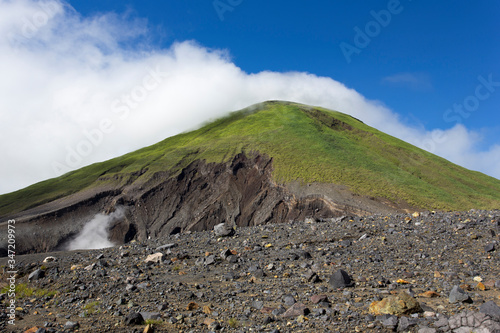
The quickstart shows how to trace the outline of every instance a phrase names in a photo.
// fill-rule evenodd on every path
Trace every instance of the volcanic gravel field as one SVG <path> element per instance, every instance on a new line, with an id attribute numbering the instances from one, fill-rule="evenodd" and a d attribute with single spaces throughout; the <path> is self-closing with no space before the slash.
<path id="1" fill-rule="evenodd" d="M 1 258 L 2 284 L 0 323 L 0 331 L 31 332 L 353 332 L 500 332 L 500 262 L 498 238 L 500 231 L 500 211 L 471 211 L 450 213 L 432 212 L 362 217 L 344 217 L 322 221 L 307 220 L 234 229 L 220 224 L 210 231 L 182 233 L 161 238 L 98 250 L 81 250 L 16 256 L 16 296 L 15 325 L 9 325 L 8 263 L 8 258 Z"/>

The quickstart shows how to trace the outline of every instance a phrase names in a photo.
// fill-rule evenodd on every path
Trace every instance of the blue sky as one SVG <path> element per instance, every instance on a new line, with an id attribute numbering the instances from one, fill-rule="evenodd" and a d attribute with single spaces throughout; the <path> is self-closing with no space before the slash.
<path id="1" fill-rule="evenodd" d="M 500 33 L 500 1 L 438 1 L 409 0 L 393 1 L 276 1 L 246 0 L 168 1 L 22 0 L 16 1 L 0 0 L 0 70 L 6 74 L 0 83 L 5 95 L 0 100 L 0 131 L 10 137 L 29 132 L 1 151 L 10 162 L 3 166 L 0 193 L 11 191 L 44 179 L 157 142 L 167 136 L 193 128 L 228 111 L 270 98 L 288 99 L 333 108 L 353 115 L 373 126 L 461 165 L 500 178 Z M 134 93 L 151 76 L 158 82 L 137 105 L 127 105 L 123 96 Z M 109 120 L 114 129 L 107 131 L 101 125 Z M 152 71 L 163 73 L 155 76 Z"/>
<path id="2" fill-rule="evenodd" d="M 113 11 L 120 13 L 128 12 L 131 17 L 147 19 L 151 29 L 149 37 L 159 47 L 168 47 L 173 41 L 195 40 L 205 47 L 229 50 L 234 63 L 246 72 L 255 73 L 265 70 L 278 71 L 303 71 L 333 78 L 355 89 L 368 98 L 379 100 L 398 112 L 407 122 L 419 122 L 430 127 L 452 127 L 443 117 L 443 112 L 472 93 L 477 85 L 477 76 L 493 74 L 495 80 L 500 82 L 500 20 L 500 3 L 496 1 L 420 1 L 416 0 L 386 1 L 307 1 L 242 1 L 238 0 L 204 1 L 84 1 L 69 1 L 75 9 L 84 15 Z M 380 26 L 380 32 L 369 40 L 367 46 L 352 54 L 349 64 L 339 45 L 344 42 L 354 46 L 355 26 L 365 31 L 367 24 L 375 19 L 371 12 L 379 13 L 387 9 L 392 3 L 396 9 L 385 27 Z M 480 104 L 480 109 L 464 121 L 469 127 L 478 129 L 500 123 L 500 92 Z M 386 80 L 403 73 L 408 79 Z"/>

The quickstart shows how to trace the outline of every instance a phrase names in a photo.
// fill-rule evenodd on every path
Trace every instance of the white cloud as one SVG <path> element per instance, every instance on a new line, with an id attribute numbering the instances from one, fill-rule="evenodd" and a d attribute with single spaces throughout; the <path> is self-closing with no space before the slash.
<path id="1" fill-rule="evenodd" d="M 481 152 L 474 149 L 481 137 L 459 125 L 445 131 L 447 140 L 435 140 L 436 132 L 404 125 L 395 113 L 379 102 L 368 100 L 354 90 L 332 79 L 299 72 L 278 73 L 274 72 L 246 73 L 232 63 L 226 51 L 208 49 L 189 41 L 173 44 L 170 48 L 161 50 L 136 46 L 137 42 L 147 37 L 146 22 L 112 14 L 83 18 L 66 4 L 56 1 L 35 2 L 28 0 L 12 1 L 0 0 L 0 92 L 0 130 L 4 139 L 0 152 L 4 162 L 0 166 L 0 193 L 15 190 L 41 180 L 57 176 L 63 171 L 75 169 L 94 162 L 108 159 L 151 144 L 231 111 L 270 99 L 287 100 L 326 107 L 348 113 L 381 130 L 432 151 L 460 164 L 500 178 L 500 163 L 485 162 L 498 160 L 498 145 Z M 55 165 L 60 171 L 56 174 Z"/>

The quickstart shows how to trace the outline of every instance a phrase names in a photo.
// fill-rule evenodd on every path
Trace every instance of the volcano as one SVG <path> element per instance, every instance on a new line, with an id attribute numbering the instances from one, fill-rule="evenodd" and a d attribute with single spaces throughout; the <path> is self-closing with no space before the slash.
<path id="1" fill-rule="evenodd" d="M 240 227 L 309 219 L 334 223 L 335 219 L 344 216 L 398 213 L 429 210 L 445 211 L 500 208 L 500 180 L 466 169 L 396 138 L 381 132 L 346 114 L 321 108 L 291 102 L 268 101 L 231 113 L 227 116 L 209 123 L 196 130 L 170 137 L 156 144 L 104 162 L 94 164 L 33 185 L 21 190 L 0 196 L 0 224 L 6 224 L 9 219 L 16 219 L 17 253 L 29 253 L 55 250 L 80 232 L 85 224 L 98 213 L 108 214 L 123 206 L 125 213 L 109 225 L 109 237 L 115 244 L 184 232 L 207 230 L 222 222 Z M 0 245 L 7 246 L 7 236 L 6 232 L 0 238 Z"/>

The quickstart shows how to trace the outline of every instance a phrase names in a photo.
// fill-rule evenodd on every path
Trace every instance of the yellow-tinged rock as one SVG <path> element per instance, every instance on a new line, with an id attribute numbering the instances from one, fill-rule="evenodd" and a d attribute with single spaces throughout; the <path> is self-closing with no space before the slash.
<path id="1" fill-rule="evenodd" d="M 265 245 L 265 248 L 269 248 L 273 246 L 271 243 L 269 243 Z"/>
<path id="2" fill-rule="evenodd" d="M 203 307 L 203 312 L 206 314 L 211 314 L 212 310 L 211 310 L 210 306 L 206 305 L 204 306 Z"/>
<path id="3" fill-rule="evenodd" d="M 23 308 L 21 307 L 17 307 L 16 306 L 15 311 L 23 311 Z"/>
<path id="4" fill-rule="evenodd" d="M 436 271 L 434 273 L 434 277 L 437 278 L 443 278 L 443 276 L 440 272 Z"/>
<path id="5" fill-rule="evenodd" d="M 484 280 L 479 276 L 477 276 L 472 279 L 476 282 L 481 282 Z"/>
<path id="6" fill-rule="evenodd" d="M 412 297 L 407 293 L 402 291 L 397 295 L 392 295 L 385 298 L 380 301 L 376 301 L 370 304 L 369 310 L 371 314 L 377 315 L 388 314 L 393 315 L 397 315 L 410 314 L 422 311 L 420 305 L 416 299 Z"/>
<path id="7" fill-rule="evenodd" d="M 468 284 L 463 284 L 459 286 L 459 287 L 465 291 L 471 291 L 472 289 L 470 285 Z"/>
<path id="8" fill-rule="evenodd" d="M 215 323 L 215 319 L 211 318 L 205 318 L 203 322 L 204 325 L 209 326 L 210 326 Z"/>
<path id="9" fill-rule="evenodd" d="M 143 333 L 150 333 L 154 332 L 154 330 L 152 324 L 149 324 L 144 328 Z"/>
<path id="10" fill-rule="evenodd" d="M 415 212 L 411 215 L 416 218 L 420 216 L 420 213 L 419 212 Z"/>
<path id="11" fill-rule="evenodd" d="M 308 318 L 303 315 L 301 315 L 297 317 L 297 322 L 300 323 L 304 323 L 304 322 L 309 320 Z"/>
<path id="12" fill-rule="evenodd" d="M 408 284 L 411 283 L 403 279 L 398 279 L 396 282 L 399 284 Z"/>
<path id="13" fill-rule="evenodd" d="M 36 326 L 35 326 L 23 332 L 26 333 L 36 333 L 34 332 L 38 331 L 39 328 Z"/>
<path id="14" fill-rule="evenodd" d="M 440 294 L 434 291 L 427 291 L 418 295 L 419 297 L 430 298 L 440 297 Z"/>
<path id="15" fill-rule="evenodd" d="M 478 289 L 482 291 L 488 290 L 487 289 L 487 287 L 481 282 L 479 282 L 476 287 Z"/>

